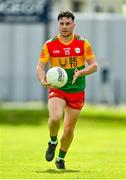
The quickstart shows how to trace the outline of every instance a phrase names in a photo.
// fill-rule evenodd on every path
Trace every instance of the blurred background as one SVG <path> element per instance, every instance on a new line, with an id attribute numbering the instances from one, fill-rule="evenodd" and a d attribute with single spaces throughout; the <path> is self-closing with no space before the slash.
<path id="1" fill-rule="evenodd" d="M 118 105 L 126 103 L 126 75 L 125 71 L 126 63 L 124 53 L 126 49 L 126 0 L 26 0 L 0 0 L 0 106 L 2 107 L 4 103 L 13 102 L 21 103 L 28 102 L 47 102 L 47 91 L 41 87 L 36 76 L 36 67 L 42 46 L 46 40 L 54 36 L 58 33 L 57 26 L 57 15 L 60 10 L 69 9 L 75 13 L 76 19 L 76 27 L 75 32 L 88 39 L 91 44 L 96 55 L 99 66 L 98 72 L 88 77 L 87 78 L 87 83 L 86 98 L 88 103 L 96 104 Z"/>
<path id="2" fill-rule="evenodd" d="M 126 50 L 126 0 L 0 0 L 0 178 L 21 179 L 58 179 L 62 178 L 67 179 L 87 179 L 85 178 L 94 179 L 126 179 L 126 92 L 126 62 L 124 54 Z M 48 117 L 47 104 L 47 90 L 42 87 L 37 79 L 36 72 L 36 68 L 42 47 L 45 41 L 53 37 L 58 33 L 57 26 L 57 16 L 60 10 L 69 9 L 75 13 L 76 19 L 76 26 L 75 33 L 79 34 L 88 40 L 91 44 L 96 55 L 99 67 L 97 72 L 87 77 L 86 99 L 87 107 L 82 109 L 76 130 L 76 135 L 69 154 L 67 158 L 68 162 L 68 171 L 61 173 L 56 171 L 53 163 L 49 165 L 45 160 L 44 156 L 48 140 L 49 140 L 47 122 Z"/>

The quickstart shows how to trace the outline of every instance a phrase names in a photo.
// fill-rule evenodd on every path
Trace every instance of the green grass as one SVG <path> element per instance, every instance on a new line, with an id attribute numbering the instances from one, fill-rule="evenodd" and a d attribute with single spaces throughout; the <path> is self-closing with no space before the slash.
<path id="1" fill-rule="evenodd" d="M 75 132 L 75 136 L 68 153 L 66 157 L 66 171 L 57 171 L 55 167 L 55 160 L 49 163 L 45 161 L 45 151 L 47 147 L 48 138 L 47 117 L 46 113 L 40 121 L 38 116 L 36 114 L 36 120 L 37 124 L 33 123 L 35 120 L 35 112 L 28 116 L 27 112 L 17 111 L 18 115 L 15 115 L 14 111 L 8 111 L 13 116 L 9 117 L 6 112 L 7 121 L 4 114 L 3 117 L 5 124 L 1 120 L 0 147 L 0 178 L 31 179 L 126 179 L 126 122 L 123 116 L 122 120 L 115 118 L 111 119 L 101 118 L 101 116 L 98 112 L 96 113 L 98 118 L 84 118 L 84 112 L 78 121 Z M 19 123 L 14 123 L 14 117 L 19 118 Z M 62 126 L 60 130 L 59 136 L 61 136 Z M 57 156 L 59 145 L 56 152 Z M 23 120 L 21 125 L 21 116 Z M 25 125 L 25 116 L 27 122 Z M 32 121 L 30 122 L 30 116 Z"/>

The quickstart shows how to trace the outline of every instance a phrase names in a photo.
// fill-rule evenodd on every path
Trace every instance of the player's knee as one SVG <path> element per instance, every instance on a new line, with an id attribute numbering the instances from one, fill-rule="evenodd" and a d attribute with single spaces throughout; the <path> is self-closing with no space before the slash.
<path id="1" fill-rule="evenodd" d="M 53 116 L 49 118 L 49 120 L 52 124 L 56 124 L 59 123 L 59 122 L 61 118 L 60 116 L 56 115 L 57 116 Z"/>

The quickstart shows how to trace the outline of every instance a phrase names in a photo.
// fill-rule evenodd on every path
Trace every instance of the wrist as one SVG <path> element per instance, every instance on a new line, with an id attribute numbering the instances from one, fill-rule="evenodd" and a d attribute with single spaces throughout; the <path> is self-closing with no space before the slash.
<path id="1" fill-rule="evenodd" d="M 79 74 L 80 77 L 84 75 L 84 71 L 82 70 L 81 69 L 79 73 L 80 75 Z"/>
<path id="2" fill-rule="evenodd" d="M 42 80 L 40 82 L 42 85 L 44 81 Z"/>
<path id="3" fill-rule="evenodd" d="M 45 80 L 43 78 L 41 81 L 40 79 L 40 83 L 43 85 L 45 82 Z"/>
<path id="4" fill-rule="evenodd" d="M 46 77 L 43 77 L 40 81 L 42 84 L 45 83 L 46 79 Z"/>

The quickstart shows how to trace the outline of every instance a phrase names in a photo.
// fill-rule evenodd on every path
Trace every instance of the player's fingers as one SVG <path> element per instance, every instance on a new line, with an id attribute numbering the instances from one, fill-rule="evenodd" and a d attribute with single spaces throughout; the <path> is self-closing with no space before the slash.
<path id="1" fill-rule="evenodd" d="M 47 88 L 48 88 L 52 85 L 50 83 L 46 82 L 42 83 L 43 86 Z"/>
<path id="2" fill-rule="evenodd" d="M 78 73 L 78 71 L 77 67 L 74 71 L 74 73 L 75 75 L 77 71 Z"/>
<path id="3" fill-rule="evenodd" d="M 72 84 L 76 83 L 75 82 L 75 80 L 73 78 Z"/>
<path id="4" fill-rule="evenodd" d="M 76 74 L 75 76 L 74 74 L 72 84 L 74 84 L 77 78 Z"/>
<path id="5" fill-rule="evenodd" d="M 79 76 L 79 70 L 76 68 L 74 72 L 75 74 L 74 73 L 72 84 L 74 84 L 76 80 Z"/>

